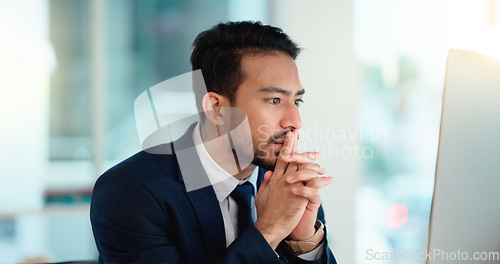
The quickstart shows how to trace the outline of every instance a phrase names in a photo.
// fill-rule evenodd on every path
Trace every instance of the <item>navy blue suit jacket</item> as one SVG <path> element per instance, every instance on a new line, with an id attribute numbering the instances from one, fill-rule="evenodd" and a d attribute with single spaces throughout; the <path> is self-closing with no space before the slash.
<path id="1" fill-rule="evenodd" d="M 196 154 L 189 160 L 179 158 L 180 150 L 196 151 L 192 147 L 191 133 L 186 133 L 182 138 L 172 143 L 161 145 L 147 152 L 142 151 L 115 166 L 99 177 L 93 190 L 90 215 L 96 244 L 100 254 L 99 263 L 267 263 L 337 263 L 327 244 L 324 248 L 322 257 L 315 261 L 304 261 L 292 253 L 282 242 L 274 252 L 259 231 L 253 225 L 246 230 L 226 249 L 224 224 L 218 200 L 212 186 L 207 183 L 204 187 L 189 191 L 185 189 L 192 181 L 180 172 L 189 171 L 198 182 L 209 181 Z M 259 173 L 258 186 L 262 181 L 265 170 L 260 169 Z M 324 215 L 321 207 L 317 217 L 324 223 Z M 182 170 L 181 166 L 189 166 Z"/>

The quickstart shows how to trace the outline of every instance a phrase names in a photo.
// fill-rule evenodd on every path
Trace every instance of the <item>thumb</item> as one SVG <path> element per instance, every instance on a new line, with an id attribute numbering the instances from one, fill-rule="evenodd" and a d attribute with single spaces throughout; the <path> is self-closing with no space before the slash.
<path id="1" fill-rule="evenodd" d="M 270 180 L 273 174 L 273 171 L 268 171 L 264 174 L 264 178 L 258 190 L 257 194 L 259 194 L 261 191 L 262 190 L 266 188 L 269 183 Z"/>

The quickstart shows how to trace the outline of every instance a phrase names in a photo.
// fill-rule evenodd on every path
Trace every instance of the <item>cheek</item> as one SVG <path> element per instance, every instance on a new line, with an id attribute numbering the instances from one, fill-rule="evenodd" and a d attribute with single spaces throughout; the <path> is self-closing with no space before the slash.
<path id="1" fill-rule="evenodd" d="M 280 128 L 279 123 L 276 119 L 277 113 L 268 113 L 265 109 L 261 108 L 252 112 L 247 112 L 247 116 L 253 138 L 256 143 L 263 142 L 267 143 L 272 136 L 281 133 L 282 129 Z"/>
<path id="2" fill-rule="evenodd" d="M 267 124 L 263 118 L 255 113 L 247 113 L 248 122 L 250 127 L 250 130 L 252 134 L 252 136 L 262 140 L 263 138 L 264 140 L 264 135 L 268 135 L 267 134 L 271 127 Z"/>
<path id="3" fill-rule="evenodd" d="M 254 140 L 256 143 L 260 143 L 265 142 L 266 144 L 269 139 L 269 132 L 268 132 L 270 128 L 265 124 L 262 124 L 252 127 L 252 136 Z"/>

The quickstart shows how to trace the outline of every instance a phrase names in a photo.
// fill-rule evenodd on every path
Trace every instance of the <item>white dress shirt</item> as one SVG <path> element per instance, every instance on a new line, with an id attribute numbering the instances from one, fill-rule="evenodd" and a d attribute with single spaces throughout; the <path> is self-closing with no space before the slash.
<path id="1" fill-rule="evenodd" d="M 237 216 L 238 206 L 235 200 L 230 195 L 237 185 L 245 183 L 247 181 L 253 185 L 254 189 L 254 198 L 257 192 L 257 183 L 259 167 L 256 167 L 249 178 L 240 181 L 221 167 L 213 159 L 208 152 L 202 140 L 199 124 L 199 122 L 194 130 L 192 135 L 194 144 L 202 165 L 213 187 L 218 200 L 223 218 L 225 231 L 226 243 L 227 248 L 236 238 L 238 234 Z M 319 257 L 322 251 L 323 245 L 312 251 L 299 255 L 302 259 L 309 260 L 313 260 Z M 257 218 L 255 204 L 252 197 L 252 216 L 254 223 Z"/>

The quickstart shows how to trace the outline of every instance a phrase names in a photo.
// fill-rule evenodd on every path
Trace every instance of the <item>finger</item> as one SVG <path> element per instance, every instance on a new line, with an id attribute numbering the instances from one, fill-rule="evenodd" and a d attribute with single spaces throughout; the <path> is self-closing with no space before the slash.
<path id="1" fill-rule="evenodd" d="M 283 145 L 280 151 L 280 155 L 283 157 L 286 157 L 293 153 L 293 150 L 295 142 L 294 136 L 293 132 L 289 132 L 285 135 L 285 139 L 284 140 Z"/>
<path id="2" fill-rule="evenodd" d="M 260 186 L 257 193 L 258 195 L 261 191 L 261 190 L 265 189 L 269 183 L 270 180 L 273 174 L 273 172 L 272 171 L 268 171 L 264 174 L 264 178 L 260 185 Z"/>
<path id="3" fill-rule="evenodd" d="M 299 170 L 298 172 L 288 176 L 287 177 L 286 179 L 288 183 L 292 183 L 299 182 L 301 181 L 306 183 L 307 184 L 312 180 L 318 178 L 318 172 L 315 170 L 309 169 L 305 169 L 307 170 Z"/>
<path id="4" fill-rule="evenodd" d="M 316 171 L 314 170 L 300 170 L 293 174 L 288 176 L 287 177 L 286 179 L 288 183 L 302 182 L 306 182 L 306 183 L 313 179 L 318 177 L 318 175 Z"/>
<path id="5" fill-rule="evenodd" d="M 333 177 L 329 176 L 327 177 L 319 177 L 311 180 L 307 183 L 307 187 L 318 189 L 322 188 L 330 184 L 334 181 Z"/>
<path id="6" fill-rule="evenodd" d="M 269 181 L 273 174 L 273 171 L 267 171 L 264 175 L 264 180 L 267 182 L 265 183 L 269 183 Z"/>
<path id="7" fill-rule="evenodd" d="M 298 151 L 298 129 L 295 129 L 291 132 L 293 132 L 294 143 L 292 151 L 294 151 L 291 153 L 297 153 Z"/>
<path id="8" fill-rule="evenodd" d="M 321 203 L 321 202 L 318 189 L 306 186 L 298 186 L 300 187 L 296 187 L 292 188 L 292 193 L 298 196 L 306 198 L 310 201 L 309 202 L 318 206 L 318 208 Z"/>
<path id="9" fill-rule="evenodd" d="M 326 170 L 318 164 L 314 163 L 304 163 L 299 165 L 299 170 L 314 170 L 320 175 L 324 175 L 326 172 Z"/>
<path id="10" fill-rule="evenodd" d="M 289 132 L 285 135 L 285 136 L 282 148 L 281 147 L 280 153 L 277 160 L 274 172 L 280 175 L 284 174 L 289 162 L 282 159 L 285 157 L 287 157 L 292 153 L 293 143 L 293 133 Z"/>
<path id="11" fill-rule="evenodd" d="M 284 174 L 287 177 L 292 174 L 297 172 L 298 170 L 298 164 L 294 162 L 290 162 L 292 163 L 289 163 Z"/>
<path id="12" fill-rule="evenodd" d="M 310 162 L 313 160 L 317 159 L 319 156 L 320 155 L 319 152 L 313 152 L 297 153 L 295 152 L 286 157 L 283 157 L 282 159 L 287 162 L 296 162 L 300 164 L 303 163 Z"/>
<path id="13" fill-rule="evenodd" d="M 299 186 L 292 188 L 292 193 L 298 196 L 300 196 L 309 199 L 309 202 L 318 206 L 321 204 L 321 200 L 319 194 L 319 189 L 332 183 L 333 181 L 333 177 L 320 177 L 310 181 L 307 185 L 308 186 Z"/>

